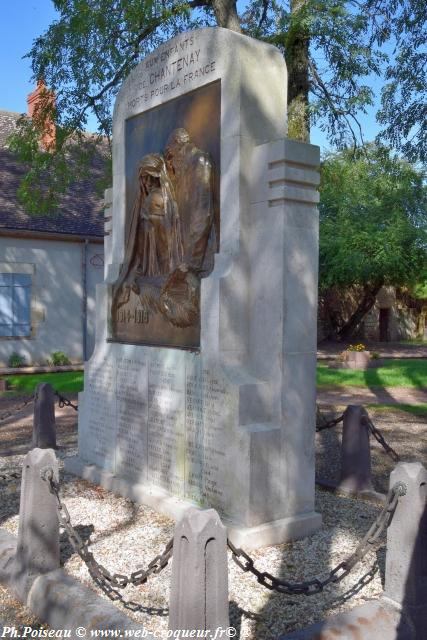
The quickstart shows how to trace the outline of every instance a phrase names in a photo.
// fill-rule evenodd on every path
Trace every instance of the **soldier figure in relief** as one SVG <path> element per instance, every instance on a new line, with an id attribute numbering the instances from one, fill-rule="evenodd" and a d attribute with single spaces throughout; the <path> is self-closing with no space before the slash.
<path id="1" fill-rule="evenodd" d="M 184 264 L 203 278 L 210 273 L 213 267 L 214 254 L 217 250 L 217 245 L 214 220 L 214 169 L 212 160 L 209 154 L 198 149 L 191 140 L 187 131 L 181 127 L 171 133 L 166 146 L 165 157 L 169 175 L 172 182 L 180 216 L 184 249 Z"/>

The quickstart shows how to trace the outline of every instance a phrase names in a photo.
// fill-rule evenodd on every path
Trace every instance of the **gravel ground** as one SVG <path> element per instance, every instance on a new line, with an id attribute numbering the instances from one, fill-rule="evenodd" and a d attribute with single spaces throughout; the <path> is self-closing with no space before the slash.
<path id="1" fill-rule="evenodd" d="M 368 412 L 375 426 L 380 430 L 388 444 L 398 453 L 401 459 L 408 462 L 419 461 L 427 466 L 427 415 L 423 418 L 391 407 L 387 410 L 370 408 Z M 342 423 L 333 429 L 328 429 L 316 434 L 316 471 L 318 475 L 334 480 L 338 479 L 340 471 L 340 453 L 342 430 Z M 371 436 L 372 473 L 374 488 L 380 492 L 386 492 L 388 488 L 388 478 L 394 467 L 394 463 L 389 456 L 385 455 L 381 445 Z M 321 407 L 322 415 L 327 419 L 336 417 L 342 414 L 346 407 L 343 405 L 337 406 Z"/>
<path id="2" fill-rule="evenodd" d="M 342 583 L 328 586 L 323 593 L 312 597 L 279 595 L 266 590 L 249 574 L 243 574 L 229 557 L 230 623 L 237 628 L 237 637 L 247 640 L 276 638 L 279 634 L 304 627 L 331 614 L 349 609 L 379 595 L 382 591 L 384 575 L 384 549 L 371 550 L 361 566 L 355 568 Z M 113 572 L 129 573 L 147 564 L 164 546 L 173 534 L 173 521 L 148 508 L 112 494 L 73 476 L 62 473 L 61 492 L 75 526 L 84 539 L 91 538 L 91 548 L 97 560 Z M 379 511 L 379 506 L 368 502 L 316 490 L 316 509 L 322 514 L 323 524 L 319 531 L 310 538 L 253 552 L 257 567 L 287 579 L 298 581 L 314 577 L 326 577 L 329 571 L 352 552 Z M 427 424 L 419 418 L 395 410 L 384 412 L 370 412 L 374 422 L 383 432 L 385 437 L 405 460 L 419 460 L 426 464 L 427 438 Z M 142 587 L 128 587 L 124 592 L 125 597 L 142 604 L 139 612 L 127 611 L 128 615 L 152 631 L 166 631 L 168 622 L 168 604 L 171 569 L 169 565 L 160 575 L 154 576 Z M 12 419 L 0 424 L 0 450 L 6 453 L 0 459 L 0 468 L 14 469 L 20 466 L 23 453 L 27 450 L 31 424 L 30 409 L 17 420 Z M 340 427 L 317 434 L 317 468 L 330 478 L 339 473 L 339 451 Z M 0 526 L 14 533 L 18 532 L 19 486 L 9 485 L 4 491 L 0 511 Z M 58 418 L 59 429 L 60 459 L 75 453 L 75 432 L 76 414 L 70 409 L 62 409 Z M 92 583 L 85 567 L 61 535 L 61 559 L 66 571 L 100 593 Z M 10 624 L 30 624 L 28 614 L 2 590 L 0 594 L 0 621 Z M 374 441 L 373 454 L 374 482 L 377 490 L 386 490 L 392 463 Z M 355 594 L 353 587 L 370 571 L 369 582 Z M 331 415 L 339 413 L 341 408 L 336 406 Z M 33 618 L 31 624 L 37 626 Z"/>
<path id="3" fill-rule="evenodd" d="M 321 407 L 335 405 L 339 403 L 344 405 L 355 404 L 369 405 L 374 404 L 395 404 L 399 403 L 408 404 L 427 404 L 427 388 L 389 387 L 367 387 L 331 385 L 322 386 L 318 388 L 317 401 Z"/>

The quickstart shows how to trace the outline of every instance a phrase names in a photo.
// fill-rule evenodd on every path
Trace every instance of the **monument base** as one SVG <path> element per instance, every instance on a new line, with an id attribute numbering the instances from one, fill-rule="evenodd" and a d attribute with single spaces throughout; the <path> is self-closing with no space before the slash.
<path id="1" fill-rule="evenodd" d="M 228 535 L 234 546 L 243 548 L 247 551 L 262 547 L 276 545 L 306 537 L 318 530 L 321 525 L 321 515 L 313 511 L 310 513 L 287 517 L 257 526 L 251 527 L 240 527 L 225 521 L 224 523 L 227 527 Z"/>
<path id="2" fill-rule="evenodd" d="M 151 507 L 157 511 L 175 520 L 180 519 L 185 511 L 191 507 L 201 508 L 196 503 L 190 500 L 172 496 L 165 491 L 154 487 L 148 487 L 128 481 L 100 468 L 96 465 L 87 463 L 77 456 L 73 456 L 64 459 L 64 468 L 67 472 L 71 473 L 121 496 Z M 251 550 L 266 546 L 276 545 L 305 537 L 315 532 L 321 526 L 321 515 L 313 511 L 308 513 L 287 517 L 252 527 L 245 527 L 224 519 L 223 523 L 227 528 L 228 535 L 232 543 L 236 546 Z"/>

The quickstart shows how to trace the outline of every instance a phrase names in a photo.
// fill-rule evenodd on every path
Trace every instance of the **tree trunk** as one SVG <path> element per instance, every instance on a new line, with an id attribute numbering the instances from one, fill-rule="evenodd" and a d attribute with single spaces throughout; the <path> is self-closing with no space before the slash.
<path id="1" fill-rule="evenodd" d="M 305 142 L 310 142 L 310 126 L 308 114 L 309 96 L 309 47 L 310 39 L 308 30 L 302 28 L 295 23 L 298 19 L 298 14 L 303 10 L 308 0 L 291 0 L 291 21 L 286 43 L 286 58 L 288 73 L 288 137 Z"/>
<path id="2" fill-rule="evenodd" d="M 286 58 L 288 73 L 288 137 L 308 143 L 310 139 L 310 126 L 308 114 L 309 96 L 309 45 L 310 39 L 308 30 L 302 29 L 297 23 L 300 12 L 305 10 L 306 0 L 291 0 L 291 13 L 294 18 L 291 22 L 289 32 L 286 38 Z M 218 26 L 230 29 L 242 33 L 236 6 L 236 0 L 211 0 L 211 5 L 213 9 Z"/>
<path id="3" fill-rule="evenodd" d="M 218 26 L 226 28 L 241 33 L 241 27 L 239 18 L 237 13 L 236 0 L 211 0 L 212 6 Z"/>
<path id="4" fill-rule="evenodd" d="M 367 313 L 371 310 L 375 303 L 377 295 L 384 283 L 381 281 L 370 287 L 366 286 L 364 288 L 364 294 L 356 310 L 345 325 L 339 330 L 338 335 L 341 338 L 346 340 L 351 339 L 363 320 Z"/>

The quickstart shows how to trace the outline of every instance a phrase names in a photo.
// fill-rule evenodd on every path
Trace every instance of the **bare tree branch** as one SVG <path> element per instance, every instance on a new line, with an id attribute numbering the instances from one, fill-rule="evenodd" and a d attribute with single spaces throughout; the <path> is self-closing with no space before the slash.
<path id="1" fill-rule="evenodd" d="M 139 53 L 139 46 L 142 41 L 153 33 L 158 27 L 162 25 L 165 19 L 164 12 L 157 17 L 147 26 L 143 28 L 129 44 L 129 48 L 133 49 L 133 53 L 127 59 L 116 72 L 111 80 L 94 96 L 88 96 L 88 99 L 92 105 L 94 101 L 99 100 L 107 91 L 115 86 L 122 78 L 131 63 L 138 59 Z M 172 15 L 179 15 L 188 5 L 201 6 L 206 5 L 208 0 L 194 0 L 191 2 L 181 3 L 172 9 Z"/>
<path id="2" fill-rule="evenodd" d="M 262 4 L 263 8 L 263 9 L 258 25 L 258 29 L 260 29 L 262 25 L 265 21 L 267 16 L 267 12 L 269 7 L 269 0 L 263 0 Z"/>
<path id="3" fill-rule="evenodd" d="M 309 67 L 314 79 L 321 90 L 325 99 L 328 103 L 333 114 L 335 121 L 338 122 L 341 116 L 346 121 L 348 128 L 353 140 L 353 146 L 355 150 L 358 146 L 358 139 L 355 133 L 352 125 L 349 119 L 349 117 L 354 120 L 359 130 L 360 140 L 363 144 L 363 138 L 361 125 L 355 115 L 348 110 L 338 109 L 335 104 L 328 89 L 322 80 L 313 61 L 309 59 Z"/>
<path id="4" fill-rule="evenodd" d="M 338 120 L 340 116 L 345 115 L 345 111 L 337 109 L 335 104 L 328 89 L 325 84 L 322 80 L 319 74 L 316 66 L 311 59 L 309 61 L 309 67 L 313 77 L 320 88 L 322 92 L 324 97 L 327 101 L 336 119 Z"/>

